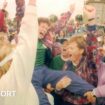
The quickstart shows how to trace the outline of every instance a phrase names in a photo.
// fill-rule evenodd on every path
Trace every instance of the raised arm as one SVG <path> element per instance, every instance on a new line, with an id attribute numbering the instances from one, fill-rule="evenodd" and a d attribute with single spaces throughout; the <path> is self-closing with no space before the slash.
<path id="1" fill-rule="evenodd" d="M 57 23 L 55 27 L 55 33 L 58 34 L 59 34 L 60 31 L 65 27 L 71 16 L 75 9 L 75 4 L 71 4 L 68 11 L 64 13 L 62 13 L 60 18 Z"/>
<path id="2" fill-rule="evenodd" d="M 36 52 L 37 43 L 38 27 L 37 19 L 36 10 L 35 6 L 36 0 L 29 0 L 29 3 L 27 7 L 26 8 L 25 15 L 22 22 L 19 35 L 19 42 L 15 51 L 14 52 L 13 61 L 9 70 L 0 80 L 0 91 L 4 90 L 4 91 L 8 90 L 14 91 L 12 90 L 16 91 L 16 99 L 14 99 L 16 102 L 13 101 L 12 104 L 15 105 L 26 105 L 25 102 L 27 99 L 25 98 L 29 95 L 28 93 L 29 87 L 31 83 L 31 79 L 34 67 L 35 58 Z M 8 103 L 4 105 L 10 105 L 9 103 Z M 11 101 L 6 101 L 9 102 Z M 5 104 L 1 104 L 3 105 Z M 19 101 L 20 100 L 22 101 Z M 14 103 L 16 104 L 13 104 Z"/>

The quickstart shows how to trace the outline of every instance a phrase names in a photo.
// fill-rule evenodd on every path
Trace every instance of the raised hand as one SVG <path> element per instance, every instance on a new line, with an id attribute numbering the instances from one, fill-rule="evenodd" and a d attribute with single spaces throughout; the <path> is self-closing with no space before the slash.
<path id="1" fill-rule="evenodd" d="M 72 12 L 73 13 L 75 9 L 75 4 L 71 4 L 69 8 L 70 12 Z"/>
<path id="2" fill-rule="evenodd" d="M 8 3 L 6 2 L 8 1 L 4 0 L 2 9 L 5 9 L 6 8 Z"/>
<path id="3" fill-rule="evenodd" d="M 36 0 L 29 0 L 29 4 L 32 5 L 36 5 Z"/>
<path id="4" fill-rule="evenodd" d="M 96 13 L 96 10 L 94 6 L 89 5 L 85 5 L 83 10 L 85 14 L 86 14 L 89 19 L 95 17 Z"/>

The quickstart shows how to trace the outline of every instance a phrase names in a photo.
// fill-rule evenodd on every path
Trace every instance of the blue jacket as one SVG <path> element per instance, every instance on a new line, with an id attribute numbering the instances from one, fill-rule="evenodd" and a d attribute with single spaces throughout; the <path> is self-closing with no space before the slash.
<path id="1" fill-rule="evenodd" d="M 85 92 L 91 90 L 93 90 L 94 87 L 85 81 L 80 77 L 75 74 L 74 72 L 70 71 L 55 71 L 51 70 L 44 66 L 43 67 L 39 67 L 35 70 L 34 71 L 32 79 L 32 83 L 35 88 L 37 92 L 39 97 L 40 105 L 50 105 L 50 103 L 49 103 L 46 95 L 45 94 L 43 90 L 44 87 L 45 89 L 48 83 L 50 83 L 54 89 L 56 85 L 56 84 L 62 77 L 67 76 L 71 78 L 72 80 L 71 84 L 65 89 L 73 93 L 75 93 L 79 95 L 84 95 Z"/>

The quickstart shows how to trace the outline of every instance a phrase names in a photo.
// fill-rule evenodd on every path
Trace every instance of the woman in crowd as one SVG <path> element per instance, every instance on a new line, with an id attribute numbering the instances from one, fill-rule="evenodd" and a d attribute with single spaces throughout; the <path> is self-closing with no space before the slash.
<path id="1" fill-rule="evenodd" d="M 96 69 L 91 69 L 93 68 L 89 67 L 87 62 L 88 62 L 86 51 L 87 47 L 86 41 L 83 36 L 75 35 L 76 36 L 69 38 L 71 39 L 67 41 L 68 43 L 67 47 L 66 45 L 66 49 L 68 53 L 68 56 L 69 54 L 68 60 L 65 64 L 65 70 L 70 70 L 71 72 L 71 70 L 81 77 L 89 83 L 95 86 L 97 84 L 97 80 Z M 79 105 L 84 104 L 82 105 L 86 104 L 89 104 L 87 100 L 81 99 L 83 98 L 77 95 L 65 92 L 64 95 L 64 99 L 70 103 L 74 105 L 76 104 Z"/>

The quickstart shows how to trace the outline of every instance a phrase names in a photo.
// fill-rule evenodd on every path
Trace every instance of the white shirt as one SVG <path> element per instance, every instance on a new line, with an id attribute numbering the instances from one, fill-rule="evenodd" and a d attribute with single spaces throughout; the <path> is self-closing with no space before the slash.
<path id="1" fill-rule="evenodd" d="M 4 97 L 0 96 L 0 105 L 39 105 L 39 102 L 38 97 L 35 90 L 32 85 L 31 82 L 32 75 L 34 67 L 35 57 L 37 44 L 38 32 L 38 25 L 37 21 L 36 8 L 34 6 L 28 5 L 26 9 L 25 15 L 22 22 L 21 27 L 21 29 L 19 35 L 19 42 L 15 51 L 14 52 L 13 60 L 10 68 L 8 72 L 4 75 L 2 77 L 0 80 L 0 92 L 5 91 L 16 91 L 16 92 L 15 96 L 8 97 Z"/>

